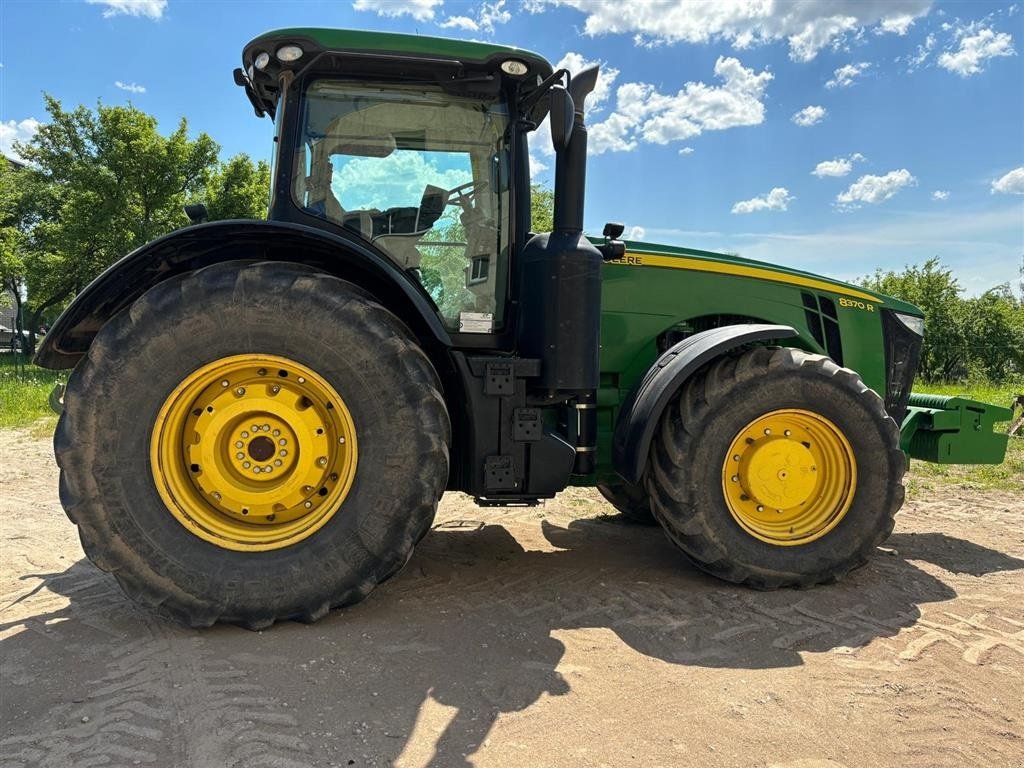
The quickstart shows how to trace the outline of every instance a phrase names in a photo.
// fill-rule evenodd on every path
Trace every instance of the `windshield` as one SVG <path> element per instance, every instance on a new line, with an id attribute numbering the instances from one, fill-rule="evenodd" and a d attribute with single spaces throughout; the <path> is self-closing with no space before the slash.
<path id="1" fill-rule="evenodd" d="M 508 154 L 505 142 L 508 114 L 504 104 L 457 97 L 430 86 L 387 85 L 317 80 L 307 90 L 293 181 L 293 196 L 304 210 L 339 224 L 378 246 L 403 270 L 410 270 L 434 299 L 449 329 L 487 333 L 500 327 L 508 249 Z"/>

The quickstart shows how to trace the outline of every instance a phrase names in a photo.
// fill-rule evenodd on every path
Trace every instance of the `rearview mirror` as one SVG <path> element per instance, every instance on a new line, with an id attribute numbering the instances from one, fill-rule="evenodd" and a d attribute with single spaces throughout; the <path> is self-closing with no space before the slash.
<path id="1" fill-rule="evenodd" d="M 572 98 L 563 86 L 553 85 L 550 91 L 550 106 L 549 115 L 552 143 L 556 152 L 563 150 L 567 147 L 572 136 L 574 120 L 574 106 Z"/>

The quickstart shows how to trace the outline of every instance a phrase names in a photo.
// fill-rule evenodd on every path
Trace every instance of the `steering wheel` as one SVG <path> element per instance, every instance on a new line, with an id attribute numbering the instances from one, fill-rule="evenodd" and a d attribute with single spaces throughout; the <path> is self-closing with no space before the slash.
<path id="1" fill-rule="evenodd" d="M 477 194 L 488 188 L 488 182 L 482 180 L 480 181 L 471 181 L 458 186 L 449 190 L 447 204 L 457 204 L 465 209 L 469 208 L 471 203 Z"/>

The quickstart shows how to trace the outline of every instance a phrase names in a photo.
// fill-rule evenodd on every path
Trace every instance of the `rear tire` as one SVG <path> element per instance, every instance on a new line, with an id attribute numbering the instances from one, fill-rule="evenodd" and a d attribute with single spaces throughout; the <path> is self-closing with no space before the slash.
<path id="1" fill-rule="evenodd" d="M 605 481 L 597 484 L 597 489 L 602 495 L 621 515 L 628 522 L 640 525 L 657 525 L 658 523 L 651 512 L 649 496 L 643 488 L 621 481 Z"/>
<path id="2" fill-rule="evenodd" d="M 653 442 L 645 478 L 654 514 L 670 538 L 697 566 L 721 579 L 758 588 L 805 587 L 837 580 L 867 561 L 874 549 L 892 533 L 894 516 L 903 503 L 906 459 L 899 447 L 899 428 L 886 413 L 882 399 L 864 384 L 856 373 L 825 357 L 787 348 L 768 349 L 759 347 L 714 361 L 688 381 L 664 413 Z M 806 501 L 794 500 L 792 509 L 776 510 L 766 502 L 748 515 L 729 496 L 735 489 L 748 492 L 741 466 L 760 473 L 751 483 L 778 476 L 781 484 L 773 487 L 792 489 L 796 471 L 787 477 L 788 464 L 743 464 L 745 447 L 759 443 L 743 431 L 776 413 L 803 413 L 811 424 L 825 424 L 836 431 L 835 447 L 846 444 L 852 469 L 846 489 L 840 482 L 835 493 L 843 501 L 815 529 L 813 520 L 806 537 L 788 539 L 770 526 L 792 514 L 798 534 L 802 516 L 825 496 L 827 462 L 815 460 L 800 471 L 823 469 Z M 798 426 L 776 455 L 798 459 L 815 438 L 796 444 Z M 765 429 L 766 441 L 780 439 Z M 744 494 L 744 506 L 758 504 Z"/>
<path id="3" fill-rule="evenodd" d="M 401 322 L 354 286 L 299 265 L 274 262 L 252 263 L 235 262 L 215 265 L 159 284 L 104 326 L 69 381 L 55 439 L 62 505 L 79 530 L 85 553 L 102 569 L 113 573 L 128 596 L 149 606 L 161 606 L 184 623 L 201 627 L 222 620 L 258 629 L 288 617 L 315 622 L 332 607 L 355 603 L 406 564 L 416 542 L 428 530 L 447 480 L 450 426 L 436 371 Z M 350 487 L 323 523 L 295 543 L 273 544 L 261 551 L 231 549 L 199 535 L 174 516 L 159 489 L 151 458 L 155 430 L 175 390 L 195 372 L 217 361 L 248 356 L 282 357 L 321 377 L 342 399 L 339 407 L 349 410 L 358 440 L 358 457 Z"/>

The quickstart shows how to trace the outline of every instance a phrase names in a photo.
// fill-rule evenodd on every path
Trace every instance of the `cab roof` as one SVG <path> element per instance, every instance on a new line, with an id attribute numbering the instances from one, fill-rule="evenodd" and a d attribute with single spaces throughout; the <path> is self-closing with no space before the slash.
<path id="1" fill-rule="evenodd" d="M 524 95 L 553 73 L 550 63 L 538 54 L 517 47 L 425 36 L 355 30 L 318 28 L 288 28 L 266 32 L 250 41 L 243 50 L 241 71 L 236 70 L 235 79 L 239 85 L 247 85 L 247 92 L 258 114 L 274 114 L 279 85 L 276 76 L 283 68 L 297 73 L 312 69 L 343 73 L 376 73 L 402 77 L 433 78 L 446 87 L 482 92 L 497 86 L 508 77 L 500 66 L 511 58 L 526 66 L 511 78 L 519 82 L 520 94 Z M 281 47 L 298 44 L 303 53 L 297 60 L 282 62 L 275 56 Z M 265 53 L 261 69 L 255 65 Z"/>

